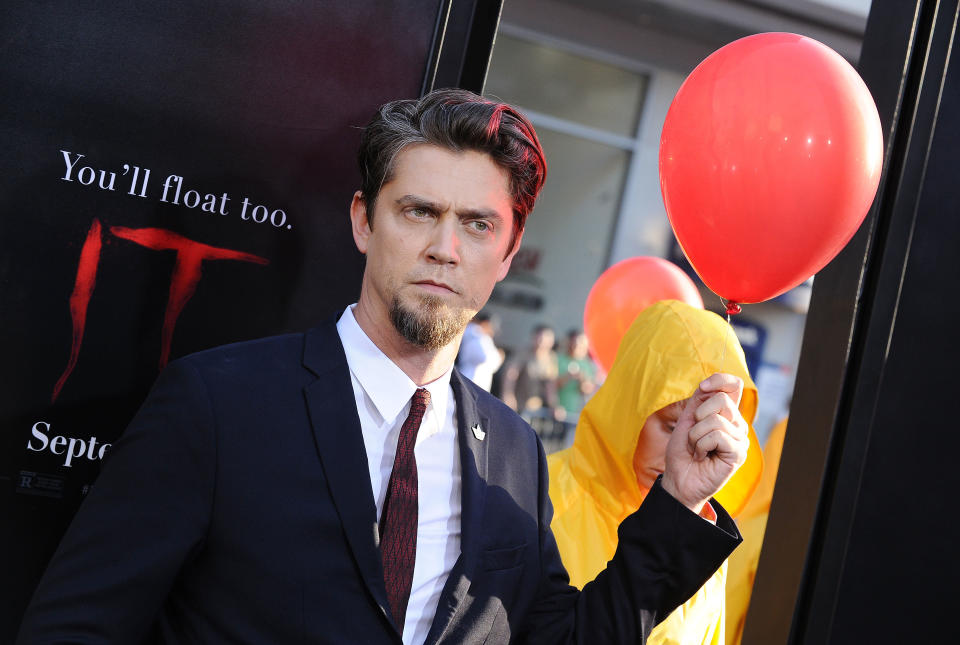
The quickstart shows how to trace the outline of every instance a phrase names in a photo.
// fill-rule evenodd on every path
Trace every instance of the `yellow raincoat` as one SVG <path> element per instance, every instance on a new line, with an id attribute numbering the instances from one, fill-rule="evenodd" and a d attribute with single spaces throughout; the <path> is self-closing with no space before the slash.
<path id="1" fill-rule="evenodd" d="M 728 626 L 726 638 L 727 645 L 738 645 L 741 641 L 762 545 L 787 426 L 787 420 L 783 419 L 771 431 L 763 448 L 764 470 L 758 487 L 736 521 L 745 542 L 730 556 L 726 592 Z"/>
<path id="2" fill-rule="evenodd" d="M 747 423 L 754 421 L 758 393 L 747 371 L 743 352 L 729 326 L 719 316 L 672 300 L 651 305 L 638 316 L 625 335 L 607 379 L 581 412 L 572 447 L 549 456 L 550 494 L 555 513 L 551 526 L 573 585 L 581 588 L 603 570 L 616 550 L 618 524 L 639 507 L 643 499 L 633 464 L 634 453 L 646 417 L 672 403 L 690 397 L 701 381 L 717 371 L 740 376 L 746 385 L 739 409 Z M 722 645 L 724 641 L 724 591 L 726 564 L 689 600 L 653 629 L 648 644 Z M 732 516 L 740 512 L 756 486 L 762 470 L 762 454 L 751 426 L 747 461 L 715 497 Z"/>

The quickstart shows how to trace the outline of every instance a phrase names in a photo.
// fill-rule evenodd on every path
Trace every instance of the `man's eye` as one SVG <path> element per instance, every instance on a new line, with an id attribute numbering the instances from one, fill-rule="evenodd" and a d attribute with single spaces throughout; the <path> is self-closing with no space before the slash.
<path id="1" fill-rule="evenodd" d="M 487 222 L 480 220 L 474 220 L 470 222 L 470 226 L 475 230 L 479 232 L 485 232 L 491 229 Z"/>
<path id="2" fill-rule="evenodd" d="M 408 212 L 412 217 L 420 219 L 424 218 L 429 217 L 430 213 L 426 208 L 415 207 L 408 210 Z"/>

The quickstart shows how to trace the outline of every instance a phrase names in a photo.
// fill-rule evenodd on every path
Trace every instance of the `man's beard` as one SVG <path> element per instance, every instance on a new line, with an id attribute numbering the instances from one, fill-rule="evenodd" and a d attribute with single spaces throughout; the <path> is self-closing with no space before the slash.
<path id="1" fill-rule="evenodd" d="M 391 304 L 390 315 L 393 325 L 403 338 L 412 344 L 427 350 L 436 350 L 445 346 L 461 335 L 472 316 L 468 311 L 453 311 L 446 307 L 440 298 L 433 296 L 424 296 L 419 301 L 419 306 L 415 311 L 406 307 L 400 302 L 400 298 L 395 296 Z"/>

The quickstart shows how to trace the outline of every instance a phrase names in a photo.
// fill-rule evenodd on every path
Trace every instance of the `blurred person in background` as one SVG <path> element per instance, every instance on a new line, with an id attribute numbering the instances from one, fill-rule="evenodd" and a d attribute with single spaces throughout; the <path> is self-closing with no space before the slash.
<path id="1" fill-rule="evenodd" d="M 588 353 L 588 338 L 580 329 L 571 329 L 567 335 L 565 348 L 558 356 L 558 368 L 557 395 L 558 405 L 564 409 L 569 441 L 571 439 L 578 418 L 584 405 L 596 389 L 598 384 L 598 369 Z"/>
<path id="2" fill-rule="evenodd" d="M 503 401 L 528 420 L 532 416 L 552 415 L 562 421 L 563 415 L 562 408 L 558 408 L 557 397 L 558 358 L 554 350 L 555 334 L 552 328 L 544 324 L 539 324 L 533 329 L 529 348 L 521 352 L 506 365 L 503 381 Z"/>
<path id="3" fill-rule="evenodd" d="M 457 366 L 463 375 L 485 390 L 490 391 L 494 373 L 499 369 L 504 360 L 504 353 L 496 346 L 494 338 L 497 330 L 497 324 L 490 314 L 480 311 L 466 327 L 463 336 L 456 361 Z"/>
<path id="4" fill-rule="evenodd" d="M 618 547 L 617 525 L 643 501 L 664 469 L 668 441 L 689 397 L 703 380 L 718 371 L 742 378 L 744 389 L 737 405 L 746 424 L 752 423 L 757 409 L 757 390 L 748 373 L 742 350 L 729 326 L 718 315 L 675 301 L 663 301 L 646 308 L 635 320 L 624 337 L 608 377 L 582 410 L 572 447 L 548 456 L 549 492 L 555 511 L 551 526 L 572 584 L 581 588 L 602 571 Z M 726 562 L 696 593 L 654 628 L 647 642 L 653 645 L 724 645 L 725 580 L 727 569 Z M 762 471 L 762 455 L 752 427 L 748 431 L 750 445 L 746 462 L 716 495 L 716 500 L 734 516 L 742 510 L 758 482 Z"/>

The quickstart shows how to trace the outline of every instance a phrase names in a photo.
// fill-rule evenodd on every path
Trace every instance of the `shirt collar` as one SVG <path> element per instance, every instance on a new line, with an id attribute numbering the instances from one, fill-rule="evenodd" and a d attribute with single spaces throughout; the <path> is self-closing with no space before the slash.
<path id="1" fill-rule="evenodd" d="M 375 345 L 358 324 L 353 314 L 354 303 L 345 310 L 337 323 L 337 327 L 350 370 L 385 421 L 394 420 L 409 403 L 418 386 L 388 357 Z M 431 407 L 438 421 L 445 419 L 450 396 L 449 384 L 453 366 L 434 381 L 424 386 L 431 394 L 431 401 L 428 412 Z"/>

